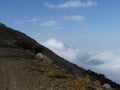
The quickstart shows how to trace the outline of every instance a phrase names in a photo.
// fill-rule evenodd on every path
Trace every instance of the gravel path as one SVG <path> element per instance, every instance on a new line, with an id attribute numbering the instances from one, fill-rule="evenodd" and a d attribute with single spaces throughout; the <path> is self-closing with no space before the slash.
<path id="1" fill-rule="evenodd" d="M 20 72 L 23 71 L 14 64 L 16 63 L 13 59 L 9 60 L 11 59 L 7 60 L 4 59 L 0 60 L 0 82 L 1 80 L 3 84 L 1 85 L 3 85 L 0 90 L 3 90 L 1 89 L 6 90 L 30 90 L 30 88 L 29 84 L 26 83 L 28 83 L 23 73 L 24 72 Z"/>
<path id="2" fill-rule="evenodd" d="M 22 64 L 21 66 L 18 60 L 17 61 L 18 57 L 12 57 L 11 55 L 11 58 L 3 57 L 6 56 L 10 56 L 9 51 L 5 51 L 5 49 L 3 50 L 0 49 L 0 52 L 3 52 L 1 53 L 0 54 L 1 58 L 0 56 L 0 90 L 31 90 L 30 87 L 29 83 L 24 72 L 22 68 Z"/>

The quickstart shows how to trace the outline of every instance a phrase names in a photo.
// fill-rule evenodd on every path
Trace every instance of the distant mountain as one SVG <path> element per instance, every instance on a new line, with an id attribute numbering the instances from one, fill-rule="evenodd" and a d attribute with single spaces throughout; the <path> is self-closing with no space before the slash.
<path id="1" fill-rule="evenodd" d="M 69 62 L 63 58 L 59 56 L 52 51 L 45 47 L 41 45 L 31 38 L 25 34 L 11 28 L 1 23 L 0 24 L 0 90 L 120 90 L 120 85 L 115 83 L 108 79 L 103 75 L 102 74 L 98 74 L 89 70 L 86 70 L 81 67 L 79 67 L 76 65 Z M 35 58 L 35 55 L 39 53 L 43 54 L 43 58 Z"/>

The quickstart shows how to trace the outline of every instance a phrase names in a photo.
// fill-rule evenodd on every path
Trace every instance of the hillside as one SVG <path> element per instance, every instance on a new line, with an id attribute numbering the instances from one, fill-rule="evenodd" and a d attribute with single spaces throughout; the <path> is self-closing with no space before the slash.
<path id="1" fill-rule="evenodd" d="M 15 30 L 1 23 L 0 26 L 0 90 L 120 90 L 120 85 L 117 84 L 106 78 L 105 77 L 105 76 L 101 74 L 97 74 L 89 70 L 86 70 L 71 63 L 57 55 L 53 52 L 47 48 L 41 45 L 31 38 L 25 34 Z M 37 58 L 35 58 L 35 55 L 40 52 L 43 54 L 44 58 L 43 59 Z M 106 88 L 102 86 L 106 84 L 110 84 L 111 88 Z"/>

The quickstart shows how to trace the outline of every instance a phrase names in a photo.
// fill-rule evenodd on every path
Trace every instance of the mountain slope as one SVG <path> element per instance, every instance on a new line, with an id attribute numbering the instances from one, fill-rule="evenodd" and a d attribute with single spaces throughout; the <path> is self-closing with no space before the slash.
<path id="1" fill-rule="evenodd" d="M 10 47 L 15 46 L 13 47 L 17 46 L 14 44 L 24 43 L 28 44 L 29 48 L 28 46 L 28 49 L 33 49 L 40 44 L 37 43 L 37 42 L 29 37 L 28 39 L 28 36 L 25 34 L 20 32 L 6 26 L 7 25 L 1 24 L 0 25 L 0 46 L 12 46 Z"/>
<path id="2" fill-rule="evenodd" d="M 99 75 L 93 72 L 88 70 L 88 71 L 69 62 L 60 57 L 53 52 L 47 48 L 39 44 L 34 40 L 23 33 L 20 32 L 6 26 L 7 25 L 1 24 L 0 25 L 0 90 L 108 90 L 102 87 L 102 85 L 106 83 L 110 84 L 113 87 L 109 90 L 119 90 L 120 88 L 120 86 L 117 84 L 108 79 L 105 78 L 104 75 L 99 74 Z M 43 59 L 38 59 L 34 58 L 36 53 L 37 53 L 40 52 L 44 55 L 45 58 Z"/>

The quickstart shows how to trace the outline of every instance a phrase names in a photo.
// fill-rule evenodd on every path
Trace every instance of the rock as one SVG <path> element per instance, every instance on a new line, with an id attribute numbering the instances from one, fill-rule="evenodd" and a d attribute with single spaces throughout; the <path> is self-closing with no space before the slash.
<path id="1" fill-rule="evenodd" d="M 111 89 L 111 85 L 106 83 L 102 86 L 104 87 L 102 88 Z"/>
<path id="2" fill-rule="evenodd" d="M 39 59 L 43 59 L 44 57 L 45 56 L 41 53 L 37 53 L 35 56 L 35 58 Z"/>
<path id="3" fill-rule="evenodd" d="M 52 63 L 53 61 L 51 59 L 39 52 L 39 54 L 38 52 L 35 56 L 36 59 L 40 59 L 44 62 L 42 63 Z"/>

